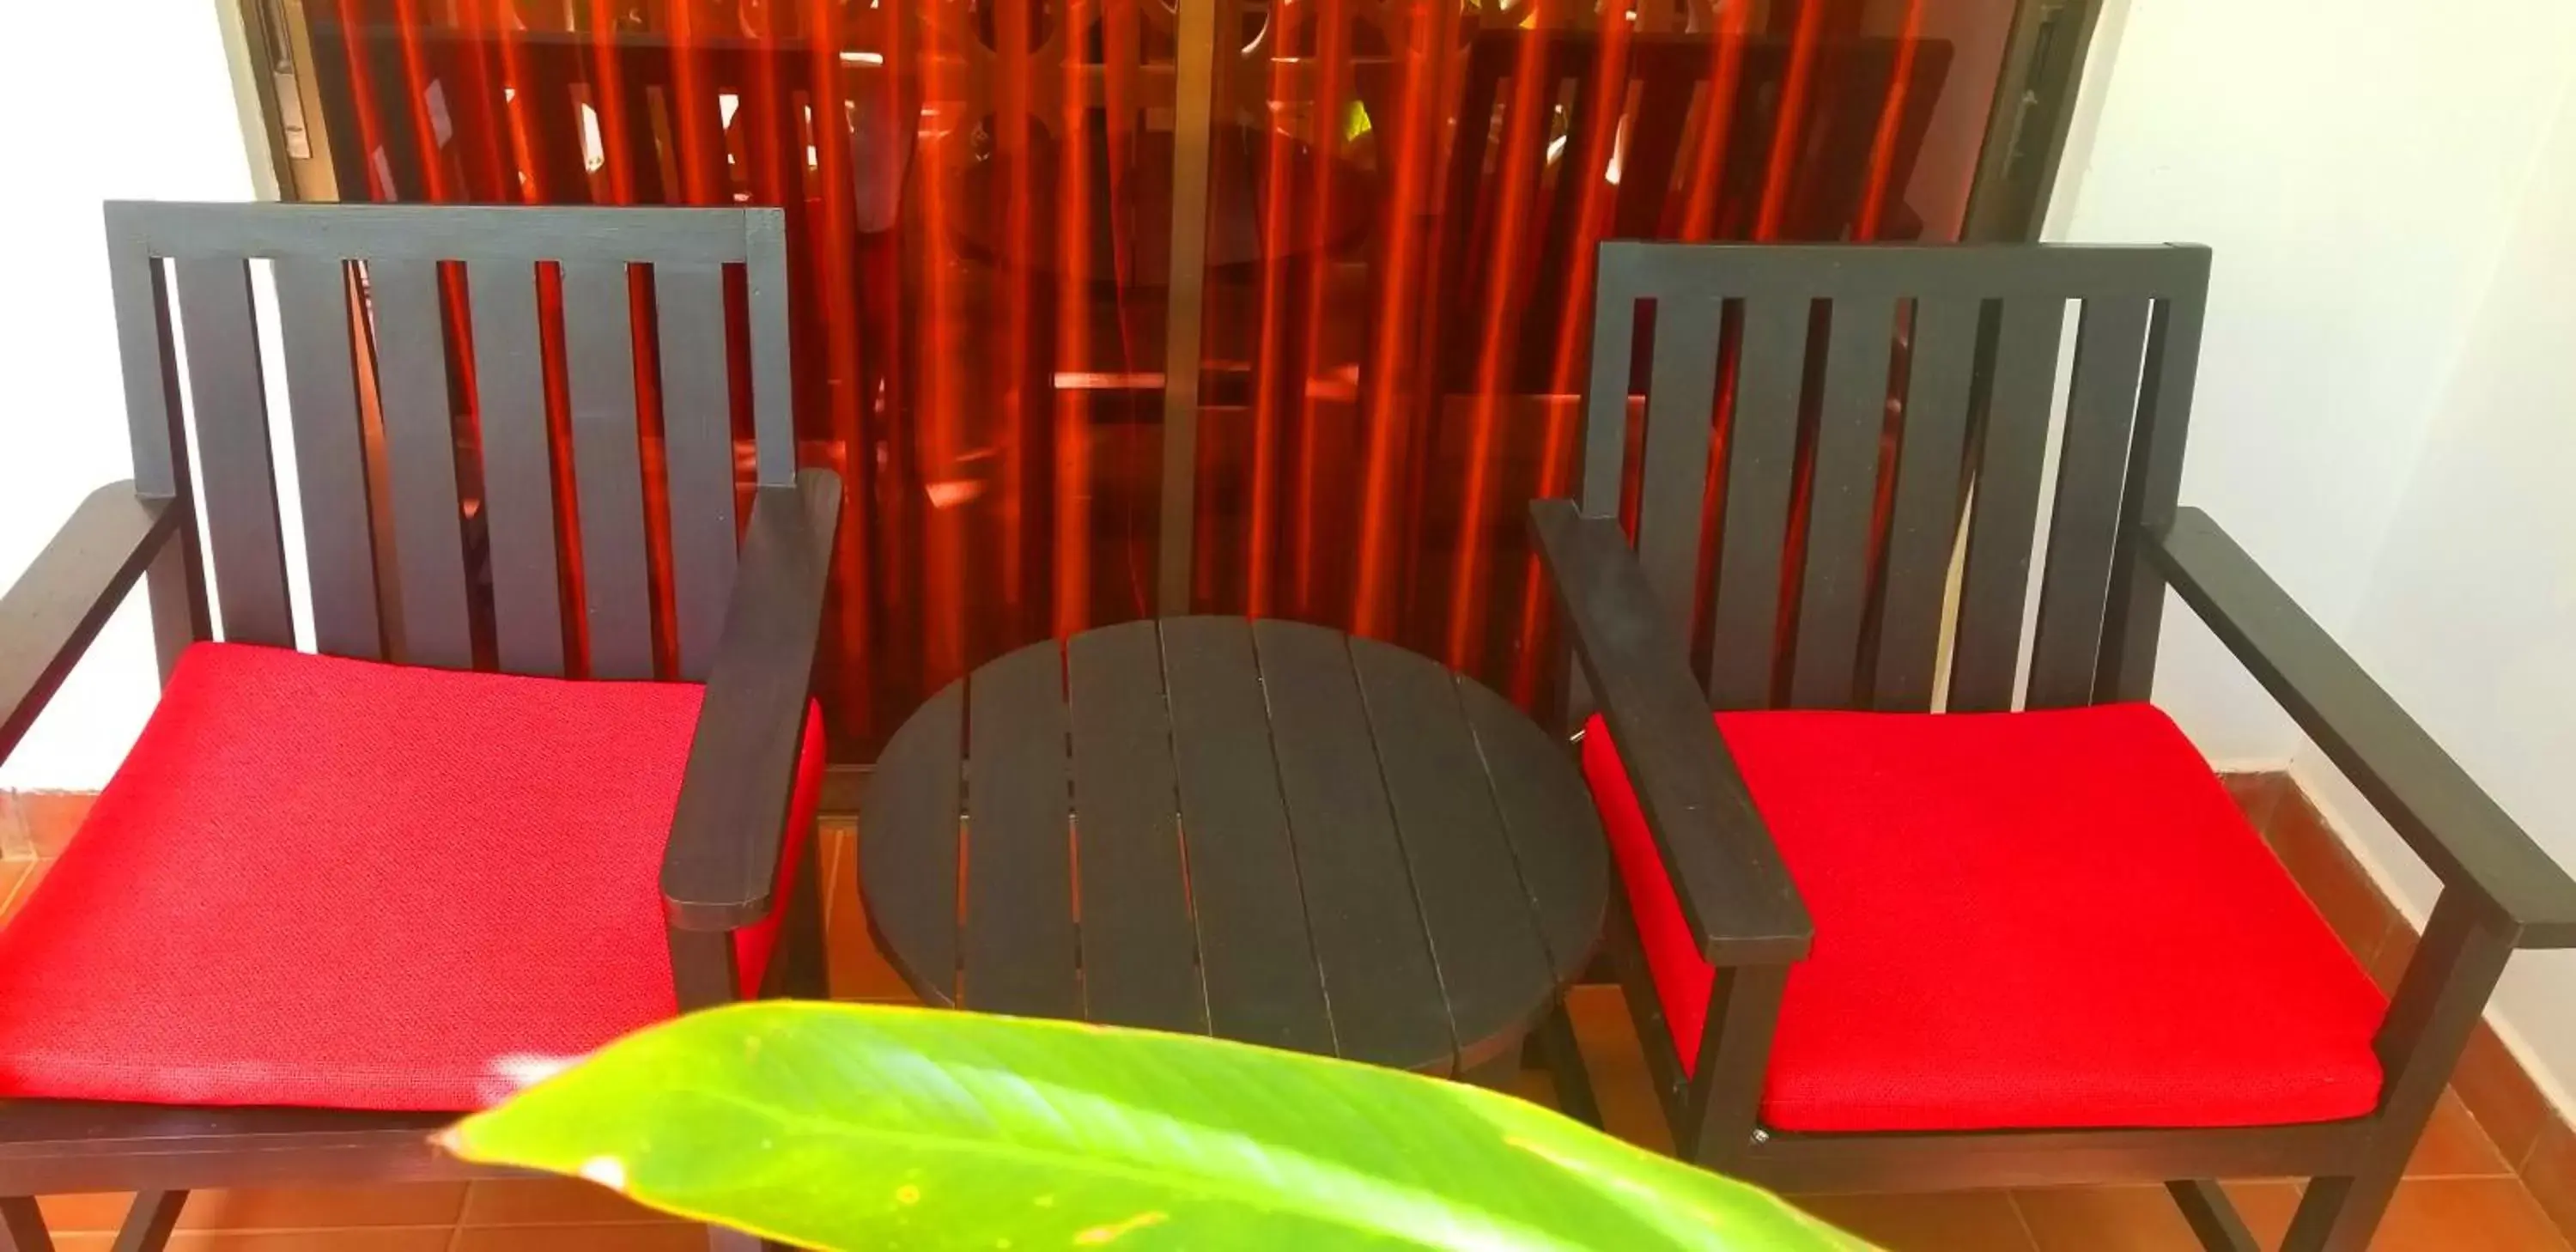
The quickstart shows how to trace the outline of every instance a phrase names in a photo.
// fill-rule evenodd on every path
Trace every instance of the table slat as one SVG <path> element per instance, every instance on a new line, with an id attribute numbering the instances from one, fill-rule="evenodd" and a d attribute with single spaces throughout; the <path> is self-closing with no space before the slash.
<path id="1" fill-rule="evenodd" d="M 1184 837 L 1212 1030 L 1225 1038 L 1319 1053 L 1333 1052 L 1333 1035 L 1306 922 L 1249 625 L 1240 619 L 1180 618 L 1160 624 Z"/>
<path id="2" fill-rule="evenodd" d="M 1454 1065 L 1456 1044 L 1416 902 L 1344 635 L 1316 626 L 1262 620 L 1253 629 L 1300 879 L 1340 1055 L 1348 1059 L 1446 1072 Z"/>
<path id="3" fill-rule="evenodd" d="M 866 914 L 892 960 L 925 999 L 940 1005 L 956 1004 L 958 951 L 958 849 L 961 819 L 961 759 L 965 684 L 961 679 L 936 694 L 903 723 L 879 757 L 858 817 L 859 886 Z"/>
<path id="4" fill-rule="evenodd" d="M 1489 1058 L 1477 1054 L 1512 1040 L 1552 998 L 1557 986 L 1511 847 L 1503 832 L 1485 766 L 1463 713 L 1450 672 L 1416 655 L 1373 641 L 1355 638 L 1350 645 L 1402 844 L 1438 966 L 1464 1068 Z"/>
<path id="5" fill-rule="evenodd" d="M 966 862 L 961 1006 L 975 1011 L 1068 1018 L 1083 1014 L 1073 921 L 1069 773 L 1061 652 L 1053 639 L 1015 651 L 977 670 L 969 678 Z"/>
<path id="6" fill-rule="evenodd" d="M 1208 1030 L 1206 997 L 1195 960 L 1197 941 L 1182 856 L 1172 750 L 1164 702 L 1159 639 L 1153 622 L 1139 621 L 1078 634 L 1068 644 L 1075 842 L 1080 906 L 1080 945 L 1087 1014 L 1093 1021 L 1201 1034 Z"/>
<path id="7" fill-rule="evenodd" d="M 1518 709 L 1480 683 L 1461 678 L 1454 685 L 1487 770 L 1497 808 L 1558 980 L 1567 983 L 1579 976 L 1602 937 L 1607 898 L 1607 846 L 1597 813 L 1571 749 L 1542 730 Z"/>

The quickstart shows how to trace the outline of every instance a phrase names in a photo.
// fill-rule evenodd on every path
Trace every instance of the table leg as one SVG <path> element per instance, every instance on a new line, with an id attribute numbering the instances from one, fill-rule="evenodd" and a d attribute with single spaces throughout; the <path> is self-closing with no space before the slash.
<path id="1" fill-rule="evenodd" d="M 1505 1093 L 1512 1093 L 1522 1064 L 1522 1049 L 1518 1047 L 1506 1047 L 1493 1057 L 1478 1064 L 1466 1068 L 1458 1074 L 1458 1081 Z"/>
<path id="2" fill-rule="evenodd" d="M 1561 1113 L 1597 1130 L 1603 1124 L 1594 1090 L 1564 1002 L 1560 1000 L 1530 1037 L 1527 1045 L 1536 1051 L 1538 1061 L 1549 1071 Z"/>

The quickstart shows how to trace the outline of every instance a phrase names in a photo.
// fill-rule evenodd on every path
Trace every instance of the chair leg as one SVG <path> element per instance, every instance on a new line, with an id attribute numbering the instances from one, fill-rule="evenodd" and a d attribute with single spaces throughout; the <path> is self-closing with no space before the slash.
<path id="1" fill-rule="evenodd" d="M 667 930 L 678 1006 L 683 1013 L 733 1002 L 742 998 L 737 972 L 733 932 L 684 930 L 673 926 Z"/>
<path id="2" fill-rule="evenodd" d="M 2209 1252 L 2261 1252 L 2260 1246 L 2216 1181 L 2204 1179 L 2170 1181 L 2167 1186 L 2192 1231 Z"/>
<path id="3" fill-rule="evenodd" d="M 1676 1151 L 1683 1159 L 1722 1172 L 1730 1170 L 1755 1137 L 1757 1115 L 1789 969 L 1785 965 L 1737 966 L 1718 971 L 1682 1123 L 1676 1129 Z"/>
<path id="4" fill-rule="evenodd" d="M 44 1219 L 35 1199 L 29 1196 L 0 1196 L 0 1252 L 54 1252 Z"/>
<path id="5" fill-rule="evenodd" d="M 1539 1060 L 1548 1070 L 1561 1113 L 1595 1129 L 1601 1129 L 1602 1121 L 1597 1099 L 1564 1002 L 1560 1000 L 1542 1021 L 1537 1031 L 1531 1036 L 1530 1045 L 1537 1050 Z"/>
<path id="6" fill-rule="evenodd" d="M 786 898 L 779 903 L 779 929 L 769 963 L 758 988 L 740 988 L 745 997 L 821 1000 L 830 998 L 825 920 L 822 911 L 822 893 L 829 888 L 820 882 L 824 861 L 819 844 L 820 829 L 808 832 L 804 861 L 796 867 L 795 881 Z"/>
<path id="7" fill-rule="evenodd" d="M 139 1192 L 132 1202 L 113 1246 L 113 1252 L 160 1252 L 167 1244 L 189 1194 L 185 1189 Z"/>
<path id="8" fill-rule="evenodd" d="M 2392 1000 L 2374 1045 L 2384 1073 L 2377 1128 L 2355 1167 L 2348 1174 L 2311 1179 L 2282 1243 L 2282 1252 L 2365 1252 L 2402 1177 L 2403 1170 L 2514 947 L 2514 937 L 2464 892 L 2446 890 L 2438 901 Z"/>
<path id="9" fill-rule="evenodd" d="M 820 830 L 809 832 L 803 857 L 782 923 L 777 958 L 784 966 L 779 986 L 782 994 L 799 999 L 826 999 L 830 996 L 825 925 L 822 903 L 824 858 L 819 845 Z"/>

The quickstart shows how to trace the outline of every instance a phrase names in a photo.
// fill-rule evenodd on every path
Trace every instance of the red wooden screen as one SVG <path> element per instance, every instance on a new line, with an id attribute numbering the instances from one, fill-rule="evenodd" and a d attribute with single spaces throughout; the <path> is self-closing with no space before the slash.
<path id="1" fill-rule="evenodd" d="M 1183 98 L 1180 0 L 331 0 L 308 5 L 327 132 L 343 197 L 453 202 L 777 204 L 791 215 L 801 457 L 843 472 L 848 510 L 821 679 L 839 759 L 865 760 L 914 703 L 976 663 L 1033 638 L 1155 612 L 1164 527 L 1189 527 L 1188 608 L 1319 620 L 1409 644 L 1533 699 L 1548 685 L 1547 612 L 1520 525 L 1521 501 L 1570 486 L 1588 327 L 1589 245 L 1600 239 L 1946 239 L 1957 235 L 2012 12 L 2012 0 L 1217 0 L 1211 87 Z M 1211 126 L 1203 266 L 1173 274 L 1173 202 L 1192 202 L 1176 132 L 1197 118 Z M 1197 299 L 1195 405 L 1171 404 L 1165 313 L 1177 293 Z M 1164 436 L 1174 421 L 1193 422 L 1197 454 L 1177 511 L 1164 500 Z"/>

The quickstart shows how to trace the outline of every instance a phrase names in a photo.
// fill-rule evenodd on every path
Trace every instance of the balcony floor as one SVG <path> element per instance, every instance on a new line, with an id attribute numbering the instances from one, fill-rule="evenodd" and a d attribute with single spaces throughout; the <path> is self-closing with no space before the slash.
<path id="1" fill-rule="evenodd" d="M 190 1198 L 172 1252 L 700 1252 L 705 1245 L 697 1229 L 661 1218 L 587 1184 L 565 1181 L 496 1181 L 467 1184 L 202 1192 Z M 2160 1186 L 2107 1186 L 1893 1195 L 1803 1196 L 1801 1205 L 1895 1252 L 2192 1252 L 2199 1248 Z M 2455 1092 L 2445 1096 L 2373 1247 L 2379 1252 L 2570 1252 L 2570 1247 L 2508 1159 Z M 1657 1150 L 1669 1150 L 1640 1049 L 1614 987 L 1588 986 L 1576 990 L 1572 1004 L 1577 1031 L 1611 1132 Z M 823 844 L 833 994 L 845 1000 L 908 1001 L 901 980 L 875 955 L 855 891 L 854 831 L 845 821 L 825 825 Z M 43 874 L 86 808 L 85 796 L 18 797 L 38 859 L 0 862 L 0 922 Z M 48 1196 L 42 1204 L 63 1252 L 106 1252 L 124 1208 L 124 1195 Z M 2276 1243 L 2298 1199 L 2298 1182 L 2248 1179 L 2228 1185 L 2248 1223 L 2268 1247 Z M 2281 851 L 2328 915 L 2360 951 L 2359 908 L 2287 845 Z M 1551 1102 L 1544 1074 L 1532 1069 L 1521 1076 L 1520 1091 L 1536 1101 Z M 2385 930 L 2368 936 L 2368 964 L 2390 937 Z M 2547 1132 L 2526 1153 L 2547 1150 Z"/>

